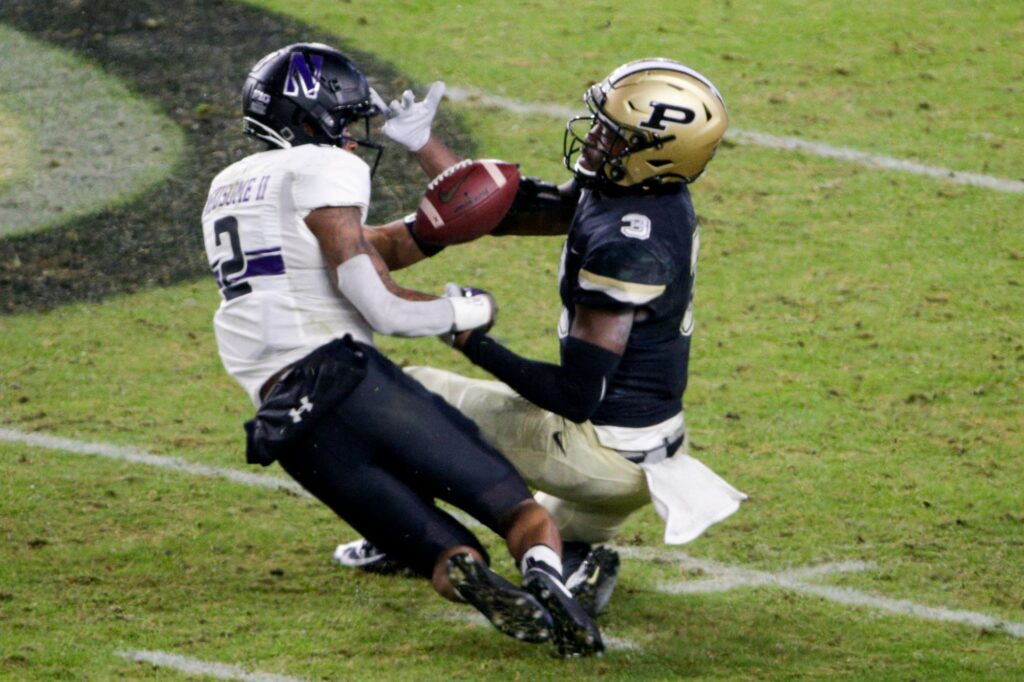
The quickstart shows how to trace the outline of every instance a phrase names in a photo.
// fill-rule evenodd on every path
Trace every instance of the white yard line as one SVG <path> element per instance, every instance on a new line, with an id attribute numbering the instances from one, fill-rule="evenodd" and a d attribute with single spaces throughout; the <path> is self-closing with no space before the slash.
<path id="1" fill-rule="evenodd" d="M 735 130 L 725 137 L 737 143 L 786 151 L 791 151 L 858 164 L 866 167 L 924 176 L 948 181 L 957 184 L 980 187 L 1006 193 L 1024 193 L 1024 182 L 969 172 L 964 172 L 876 154 L 790 137 L 780 137 L 752 131 Z"/>
<path id="2" fill-rule="evenodd" d="M 779 586 L 797 593 L 815 595 L 835 603 L 868 608 L 899 615 L 913 617 L 924 620 L 959 624 L 981 629 L 1002 632 L 1018 638 L 1024 638 L 1024 623 L 1007 621 L 976 612 L 923 605 L 908 600 L 894 599 L 841 587 L 809 584 L 796 581 L 781 580 Z"/>
<path id="3" fill-rule="evenodd" d="M 242 682 L 304 682 L 298 678 L 268 673 L 247 671 L 239 666 L 206 661 L 167 652 L 144 650 L 140 651 L 121 651 L 116 654 L 127 660 L 147 663 L 157 667 L 172 669 L 189 676 L 200 677 L 209 677 L 221 680 L 236 680 Z"/>
<path id="4" fill-rule="evenodd" d="M 150 454 L 143 451 L 111 444 L 81 441 L 38 433 L 29 433 L 0 428 L 0 441 L 15 443 L 70 453 L 103 457 L 109 459 L 125 461 L 202 476 L 224 478 L 245 485 L 286 490 L 305 497 L 310 496 L 296 481 L 268 475 L 256 474 L 235 469 L 212 467 L 187 461 L 177 457 Z"/>
<path id="5" fill-rule="evenodd" d="M 959 171 L 847 148 L 834 146 L 793 137 L 781 137 L 758 132 L 733 129 L 726 134 L 726 138 L 734 143 L 801 153 L 853 163 L 867 167 L 931 177 L 963 185 L 976 186 L 1007 193 L 1024 193 L 1024 181 Z M 516 114 L 529 115 L 546 115 L 565 119 L 585 112 L 579 109 L 556 105 L 529 103 L 455 87 L 447 89 L 447 96 L 454 101 L 475 103 L 502 109 Z"/>
<path id="6" fill-rule="evenodd" d="M 1006 621 L 983 613 L 923 605 L 907 600 L 895 599 L 847 588 L 816 584 L 807 581 L 840 573 L 870 570 L 875 567 L 871 563 L 852 561 L 793 568 L 778 572 L 760 571 L 693 557 L 683 551 L 644 547 L 616 547 L 624 558 L 673 564 L 707 576 L 692 580 L 658 585 L 658 590 L 667 594 L 688 594 L 718 592 L 745 587 L 775 587 L 797 593 L 814 595 L 839 604 L 869 608 L 898 615 L 932 621 L 952 623 L 1001 632 L 1024 639 L 1024 623 Z M 0 428 L 0 442 L 9 442 L 76 454 L 92 455 L 210 477 L 220 477 L 246 485 L 285 490 L 308 497 L 307 493 L 292 481 L 268 475 L 252 474 L 233 469 L 211 467 L 191 463 L 177 457 L 155 455 L 131 448 Z M 621 648 L 636 646 L 623 640 Z"/>
<path id="7" fill-rule="evenodd" d="M 889 613 L 931 621 L 954 623 L 982 629 L 1004 632 L 1015 637 L 1024 638 L 1024 624 L 1000 619 L 976 612 L 923 605 L 907 600 L 895 599 L 848 588 L 816 584 L 807 580 L 839 573 L 872 570 L 875 565 L 865 562 L 844 562 L 792 569 L 779 572 L 767 572 L 731 566 L 712 561 L 693 558 L 684 552 L 651 548 L 616 548 L 623 557 L 673 563 L 709 576 L 706 578 L 658 585 L 659 591 L 670 594 L 694 594 L 720 592 L 745 587 L 775 587 L 796 593 L 814 595 L 839 604 L 869 608 Z"/>

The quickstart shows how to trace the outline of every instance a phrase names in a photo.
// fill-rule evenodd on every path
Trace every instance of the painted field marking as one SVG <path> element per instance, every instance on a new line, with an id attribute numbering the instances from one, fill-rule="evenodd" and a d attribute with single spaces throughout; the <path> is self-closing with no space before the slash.
<path id="1" fill-rule="evenodd" d="M 239 666 L 206 661 L 162 651 L 142 650 L 138 651 L 117 651 L 118 656 L 127 660 L 147 663 L 154 666 L 172 669 L 189 676 L 214 678 L 221 680 L 236 680 L 242 682 L 304 682 L 298 678 L 268 673 L 247 671 Z"/>
<path id="2" fill-rule="evenodd" d="M 733 130 L 726 133 L 726 139 L 736 143 L 785 151 L 796 152 L 853 163 L 868 167 L 925 176 L 948 181 L 957 184 L 981 187 L 1005 193 L 1024 193 L 1024 181 L 959 171 L 847 148 L 834 146 L 793 137 L 781 137 L 753 131 Z M 527 115 L 547 115 L 565 119 L 581 114 L 580 110 L 558 105 L 530 103 L 456 87 L 447 88 L 447 94 L 452 101 L 475 103 L 502 109 L 513 113 Z"/>
<path id="3" fill-rule="evenodd" d="M 745 587 L 775 587 L 792 592 L 817 596 L 839 604 L 869 608 L 897 615 L 914 617 L 923 620 L 958 624 L 1005 633 L 1018 638 L 1024 638 L 1024 623 L 1012 622 L 976 612 L 923 605 L 909 600 L 896 599 L 844 587 L 815 584 L 807 580 L 834 574 L 870 570 L 876 567 L 873 563 L 854 561 L 820 565 L 775 572 L 767 572 L 731 566 L 712 561 L 693 558 L 684 552 L 651 548 L 620 547 L 616 548 L 623 557 L 677 563 L 691 570 L 697 570 L 708 575 L 707 579 L 659 584 L 658 591 L 670 594 L 694 594 L 719 592 Z"/>
<path id="4" fill-rule="evenodd" d="M 679 594 L 723 591 L 752 586 L 770 586 L 798 593 L 814 595 L 839 604 L 869 608 L 898 615 L 933 621 L 953 623 L 1001 632 L 1024 639 L 1024 623 L 1003 620 L 978 612 L 933 607 L 906 600 L 895 599 L 847 588 L 815 584 L 807 580 L 838 573 L 869 570 L 874 566 L 869 563 L 853 561 L 818 565 L 777 572 L 758 571 L 693 557 L 682 551 L 637 547 L 616 547 L 623 557 L 637 560 L 673 563 L 708 574 L 708 579 L 658 585 L 657 590 L 667 594 Z M 272 476 L 251 474 L 232 469 L 193 464 L 177 457 L 155 455 L 131 448 L 0 428 L 0 442 L 4 441 L 64 452 L 97 456 L 210 477 L 219 477 L 246 485 L 285 490 L 306 497 L 310 496 L 293 481 Z"/>
<path id="5" fill-rule="evenodd" d="M 185 132 L 162 112 L 154 103 L 90 60 L 82 60 L 65 50 L 0 23 L 0 61 L 3 65 L 5 111 L 19 114 L 9 122 L 17 125 L 22 112 L 34 111 L 41 98 L 40 64 L 46 64 L 47 82 L 61 83 L 61 106 L 47 107 L 45 124 L 35 122 L 36 116 L 21 119 L 32 142 L 26 145 L 23 171 L 0 186 L 0 234 L 26 233 L 41 227 L 63 224 L 139 194 L 163 180 L 185 154 Z M 116 138 L 132 144 L 112 144 L 112 131 L 116 131 Z"/>
<path id="6" fill-rule="evenodd" d="M 178 457 L 157 455 L 131 448 L 111 444 L 81 441 L 38 433 L 29 433 L 8 429 L 0 428 L 0 441 L 4 441 L 76 454 L 89 455 L 130 462 L 202 476 L 223 478 L 239 483 L 250 486 L 285 490 L 304 497 L 312 497 L 294 480 L 267 475 L 255 474 L 235 469 L 214 467 L 193 463 Z"/>
<path id="7" fill-rule="evenodd" d="M 614 547 L 622 557 L 646 561 L 655 561 L 674 564 L 709 577 L 681 582 L 663 584 L 658 588 L 664 592 L 674 594 L 699 593 L 709 593 L 732 590 L 741 587 L 782 586 L 836 574 L 873 570 L 877 566 L 871 562 L 853 561 L 819 564 L 776 572 L 768 572 L 727 565 L 711 560 L 695 558 L 683 551 L 644 547 Z"/>

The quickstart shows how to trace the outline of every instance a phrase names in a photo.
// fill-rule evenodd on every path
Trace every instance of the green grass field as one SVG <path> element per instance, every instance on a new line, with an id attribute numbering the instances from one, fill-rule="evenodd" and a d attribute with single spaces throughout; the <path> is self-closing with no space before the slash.
<path id="1" fill-rule="evenodd" d="M 613 646 L 601 660 L 565 661 L 502 637 L 413 579 L 343 574 L 328 561 L 334 545 L 355 535 L 325 509 L 302 496 L 184 472 L 20 443 L 14 433 L 60 436 L 245 472 L 240 426 L 252 408 L 219 364 L 210 321 L 219 297 L 210 278 L 0 319 L 0 574 L 0 679 L 185 679 L 183 670 L 129 660 L 130 652 L 158 651 L 216 664 L 293 679 L 689 679 L 1024 680 L 1024 196 L 729 141 L 692 191 L 702 227 L 694 344 L 686 403 L 694 454 L 751 497 L 738 513 L 675 555 L 660 543 L 662 525 L 650 507 L 633 517 L 617 545 L 628 551 L 618 593 L 601 625 Z M 1010 180 L 1024 179 L 1023 66 L 1024 8 L 1013 2 L 814 2 L 646 3 L 642 9 L 607 3 L 343 2 L 259 0 L 248 4 L 292 16 L 390 64 L 422 93 L 430 80 L 534 105 L 577 106 L 582 89 L 627 59 L 658 55 L 677 58 L 711 76 L 729 104 L 733 129 L 786 136 Z M 398 276 L 404 284 L 436 292 L 448 279 L 491 289 L 502 307 L 495 333 L 525 355 L 555 359 L 557 239 L 489 239 L 453 249 Z M 446 102 L 484 155 L 518 161 L 526 172 L 561 181 L 561 118 L 517 113 L 470 101 Z M 435 341 L 378 340 L 392 358 L 483 375 Z M 3 146 L 1 177 L 21 178 L 47 133 L 41 121 L 3 108 L 0 119 L 34 131 L 35 139 Z M 494 537 L 486 537 L 503 572 L 514 571 Z"/>

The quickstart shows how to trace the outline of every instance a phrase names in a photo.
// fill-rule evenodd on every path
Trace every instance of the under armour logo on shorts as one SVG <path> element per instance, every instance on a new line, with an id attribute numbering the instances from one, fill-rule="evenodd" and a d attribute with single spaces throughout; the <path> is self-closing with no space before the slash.
<path id="1" fill-rule="evenodd" d="M 311 412 L 314 406 L 309 400 L 307 396 L 303 396 L 300 400 L 300 404 L 298 408 L 294 408 L 288 411 L 294 423 L 298 423 L 302 421 L 302 414 L 306 412 Z"/>

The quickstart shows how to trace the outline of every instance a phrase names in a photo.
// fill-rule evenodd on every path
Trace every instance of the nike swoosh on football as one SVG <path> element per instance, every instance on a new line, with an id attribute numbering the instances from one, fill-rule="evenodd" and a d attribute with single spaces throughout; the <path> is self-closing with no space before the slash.
<path id="1" fill-rule="evenodd" d="M 563 443 L 561 435 L 561 431 L 557 431 L 552 433 L 552 437 L 556 444 L 563 453 L 563 454 L 567 454 Z"/>
<path id="2" fill-rule="evenodd" d="M 458 180 L 454 186 L 449 190 L 439 192 L 438 197 L 441 203 L 446 204 L 450 202 L 461 185 L 464 183 L 468 176 L 468 174 L 458 179 Z"/>

